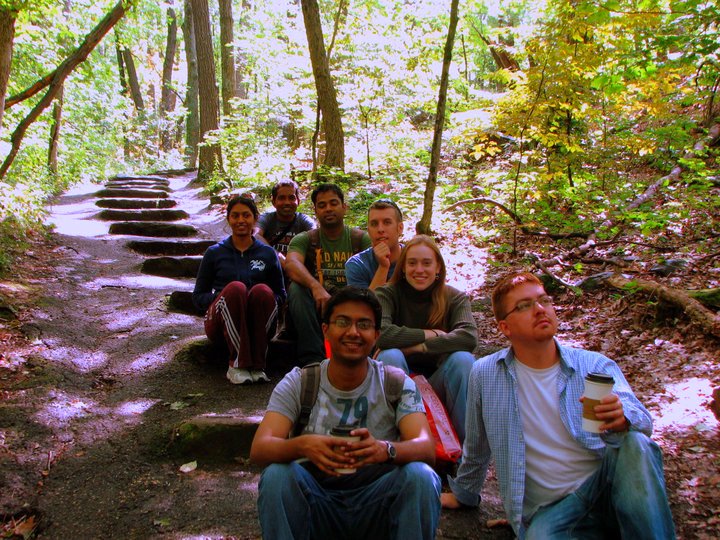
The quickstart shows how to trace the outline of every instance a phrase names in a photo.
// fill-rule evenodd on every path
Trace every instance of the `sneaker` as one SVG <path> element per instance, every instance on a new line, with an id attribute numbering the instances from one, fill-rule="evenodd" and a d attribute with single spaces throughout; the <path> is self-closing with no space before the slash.
<path id="1" fill-rule="evenodd" d="M 249 370 L 241 368 L 237 368 L 229 367 L 226 376 L 229 381 L 233 384 L 248 384 L 252 383 L 254 379 Z"/>
<path id="2" fill-rule="evenodd" d="M 250 373 L 254 382 L 260 382 L 265 383 L 270 382 L 270 380 L 263 370 L 251 370 Z"/>

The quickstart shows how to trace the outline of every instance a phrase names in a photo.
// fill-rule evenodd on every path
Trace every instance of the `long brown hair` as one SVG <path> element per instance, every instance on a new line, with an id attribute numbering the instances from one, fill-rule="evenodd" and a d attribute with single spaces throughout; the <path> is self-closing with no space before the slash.
<path id="1" fill-rule="evenodd" d="M 407 282 L 405 274 L 405 266 L 408 252 L 411 247 L 418 245 L 424 245 L 428 247 L 435 253 L 436 261 L 439 266 L 439 271 L 437 275 L 437 282 L 431 295 L 431 308 L 427 324 L 431 327 L 435 327 L 445 329 L 447 305 L 446 284 L 446 265 L 438 246 L 432 238 L 426 235 L 416 235 L 410 241 L 406 243 L 401 252 L 396 265 L 396 269 L 391 278 L 389 283 L 395 285 L 402 281 Z"/>

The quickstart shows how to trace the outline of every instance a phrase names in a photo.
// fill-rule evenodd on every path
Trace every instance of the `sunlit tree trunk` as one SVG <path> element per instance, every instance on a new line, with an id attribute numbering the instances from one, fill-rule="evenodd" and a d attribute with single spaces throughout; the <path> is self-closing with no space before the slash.
<path id="1" fill-rule="evenodd" d="M 247 54 L 241 50 L 235 50 L 234 52 L 236 57 L 235 68 L 236 66 L 235 78 L 236 88 L 235 95 L 242 99 L 247 99 L 249 86 L 246 80 L 244 80 L 244 74 L 247 64 Z M 245 16 L 245 12 L 250 12 L 251 8 L 251 3 L 247 0 L 243 0 L 241 5 L 242 9 L 238 22 L 241 28 L 246 27 L 248 17 Z"/>
<path id="2" fill-rule="evenodd" d="M 209 13 L 207 0 L 191 0 L 196 44 L 199 84 L 199 98 L 201 142 L 204 142 L 208 132 L 219 129 L 219 100 L 214 61 Z M 216 144 L 201 144 L 199 154 L 199 166 L 198 177 L 203 181 L 209 178 L 215 170 L 222 170 L 221 148 Z"/>
<path id="3" fill-rule="evenodd" d="M 323 130 L 325 134 L 326 146 L 324 164 L 330 167 L 336 167 L 344 170 L 344 135 L 341 116 L 336 93 L 331 76 L 324 44 L 319 8 L 317 0 L 301 0 L 302 8 L 311 60 L 318 98 L 318 103 L 322 116 Z"/>
<path id="4" fill-rule="evenodd" d="M 164 61 L 163 66 L 161 96 L 160 114 L 163 119 L 161 131 L 161 150 L 166 151 L 171 149 L 173 138 L 173 132 L 172 125 L 167 120 L 167 116 L 174 111 L 176 102 L 176 94 L 172 87 L 172 75 L 177 47 L 177 21 L 174 9 L 170 6 L 167 11 L 168 24 L 167 25 L 167 37 Z"/>
<path id="5" fill-rule="evenodd" d="M 121 52 L 127 76 L 127 80 L 130 94 L 136 109 L 139 112 L 144 112 L 144 103 L 136 70 L 133 55 L 128 47 L 123 47 Z"/>
<path id="6" fill-rule="evenodd" d="M 458 20 L 458 8 L 459 0 L 452 0 L 449 28 L 444 50 L 442 69 L 438 101 L 435 122 L 428 179 L 427 178 L 424 199 L 423 216 L 416 226 L 416 233 L 421 234 L 430 234 L 434 196 L 437 183 L 437 173 L 440 160 L 442 137 L 446 105 L 449 74 L 449 69 L 452 59 L 452 54 L 456 29 Z"/>
<path id="7" fill-rule="evenodd" d="M 0 129 L 1 129 L 7 89 L 11 65 L 12 54 L 14 38 L 16 11 L 4 7 L 0 7 Z"/>
<path id="8" fill-rule="evenodd" d="M 185 106 L 187 110 L 185 136 L 185 154 L 188 166 L 192 168 L 196 167 L 198 156 L 198 146 L 200 138 L 199 95 L 199 88 L 196 48 L 194 26 L 190 0 L 185 0 L 183 30 L 185 45 L 187 72 L 187 84 L 185 102 Z"/>
<path id="9" fill-rule="evenodd" d="M 223 113 L 228 116 L 231 112 L 231 99 L 235 97 L 236 87 L 236 78 L 235 61 L 233 45 L 233 25 L 232 4 L 232 0 L 219 0 L 220 14 L 220 43 L 221 47 L 222 97 Z"/>
<path id="10" fill-rule="evenodd" d="M 58 169 L 57 165 L 58 151 L 62 113 L 64 93 L 64 87 L 61 86 L 56 98 L 53 108 L 52 121 L 50 128 L 50 137 L 48 155 L 48 167 L 53 175 L 57 175 Z"/>

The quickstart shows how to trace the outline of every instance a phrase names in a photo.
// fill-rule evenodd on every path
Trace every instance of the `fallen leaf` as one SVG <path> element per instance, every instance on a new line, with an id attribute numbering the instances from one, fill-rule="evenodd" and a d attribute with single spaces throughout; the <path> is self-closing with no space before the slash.
<path id="1" fill-rule="evenodd" d="M 183 397 L 190 399 L 204 396 L 204 393 L 190 393 Z"/>
<path id="2" fill-rule="evenodd" d="M 161 518 L 163 519 L 157 519 L 153 521 L 153 525 L 159 527 L 166 527 L 170 525 L 170 520 L 166 518 Z"/>
<path id="3" fill-rule="evenodd" d="M 508 526 L 510 522 L 506 519 L 490 519 L 486 521 L 486 526 L 489 528 L 494 528 L 502 526 Z"/>
<path id="4" fill-rule="evenodd" d="M 35 516 L 30 516 L 26 519 L 25 519 L 16 525 L 13 529 L 13 535 L 20 536 L 25 540 L 29 539 L 32 535 L 37 525 L 35 522 Z"/>
<path id="5" fill-rule="evenodd" d="M 185 408 L 189 406 L 190 405 L 186 402 L 181 401 L 177 401 L 172 403 L 169 406 L 171 410 L 180 410 Z"/>
<path id="6" fill-rule="evenodd" d="M 179 469 L 181 473 L 188 473 L 194 471 L 197 467 L 197 461 L 194 461 L 183 464 Z"/>

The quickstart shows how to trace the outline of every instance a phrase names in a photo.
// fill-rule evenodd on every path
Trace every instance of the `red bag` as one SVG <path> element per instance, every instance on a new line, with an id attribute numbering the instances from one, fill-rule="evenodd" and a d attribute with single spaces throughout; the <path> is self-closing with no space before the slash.
<path id="1" fill-rule="evenodd" d="M 427 380 L 423 375 L 413 375 L 412 377 L 422 397 L 431 431 L 436 443 L 436 460 L 456 463 L 462 455 L 462 449 L 459 440 L 449 419 L 447 413 L 443 404 Z"/>

